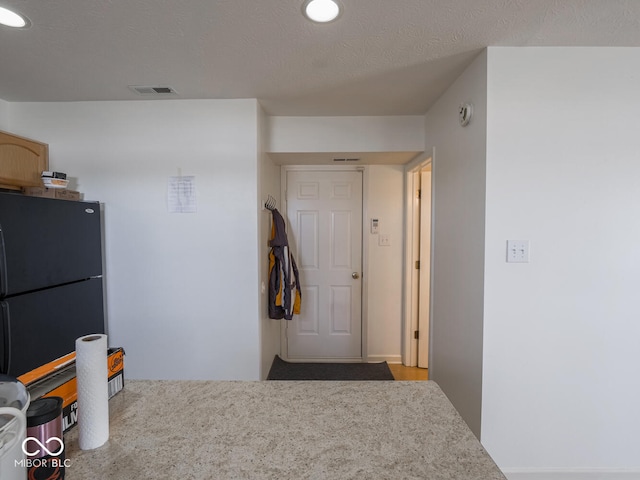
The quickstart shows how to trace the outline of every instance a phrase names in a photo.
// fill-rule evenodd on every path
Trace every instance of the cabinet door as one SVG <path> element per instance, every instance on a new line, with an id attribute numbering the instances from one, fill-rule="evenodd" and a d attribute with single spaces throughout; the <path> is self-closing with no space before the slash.
<path id="1" fill-rule="evenodd" d="M 20 187 L 35 186 L 43 186 L 40 177 L 42 171 L 48 170 L 48 145 L 43 143 L 38 142 L 0 131 L 0 188 L 20 189 Z"/>

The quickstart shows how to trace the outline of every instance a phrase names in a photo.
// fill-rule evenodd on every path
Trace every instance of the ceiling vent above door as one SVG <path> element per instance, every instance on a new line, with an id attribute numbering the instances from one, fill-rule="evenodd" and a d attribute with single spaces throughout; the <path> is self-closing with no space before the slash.
<path id="1" fill-rule="evenodd" d="M 128 87 L 137 94 L 148 96 L 160 96 L 177 95 L 177 93 L 173 87 L 167 86 L 141 86 L 136 85 Z"/>

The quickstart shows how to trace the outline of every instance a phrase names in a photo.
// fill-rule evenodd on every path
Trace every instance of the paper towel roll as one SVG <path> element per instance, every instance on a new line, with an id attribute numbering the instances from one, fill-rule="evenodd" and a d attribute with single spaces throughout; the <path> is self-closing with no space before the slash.
<path id="1" fill-rule="evenodd" d="M 76 340 L 76 364 L 79 438 L 79 447 L 83 450 L 90 450 L 102 446 L 109 438 L 108 384 L 107 359 L 107 336 L 95 334 L 81 337 Z"/>

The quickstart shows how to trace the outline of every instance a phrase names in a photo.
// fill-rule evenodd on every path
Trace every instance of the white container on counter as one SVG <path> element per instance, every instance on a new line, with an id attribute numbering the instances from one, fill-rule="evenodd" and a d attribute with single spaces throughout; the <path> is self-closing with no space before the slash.
<path id="1" fill-rule="evenodd" d="M 30 403 L 29 394 L 24 385 L 11 376 L 0 375 L 0 479 L 5 480 L 27 480 L 26 456 L 21 447 L 26 437 L 26 412 Z"/>

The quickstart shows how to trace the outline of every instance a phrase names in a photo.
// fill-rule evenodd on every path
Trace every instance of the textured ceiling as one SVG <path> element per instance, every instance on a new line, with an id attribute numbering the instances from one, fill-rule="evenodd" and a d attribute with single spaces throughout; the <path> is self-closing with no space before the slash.
<path id="1" fill-rule="evenodd" d="M 323 26 L 309 22 L 301 14 L 301 0 L 0 0 L 0 5 L 11 7 L 30 17 L 32 28 L 17 31 L 0 26 L 0 100 L 22 101 L 136 100 L 143 98 L 129 89 L 129 85 L 170 85 L 185 99 L 258 98 L 269 115 L 379 115 L 422 114 L 485 46 L 640 46 L 640 0 L 341 0 L 345 11 L 337 21 Z"/>

